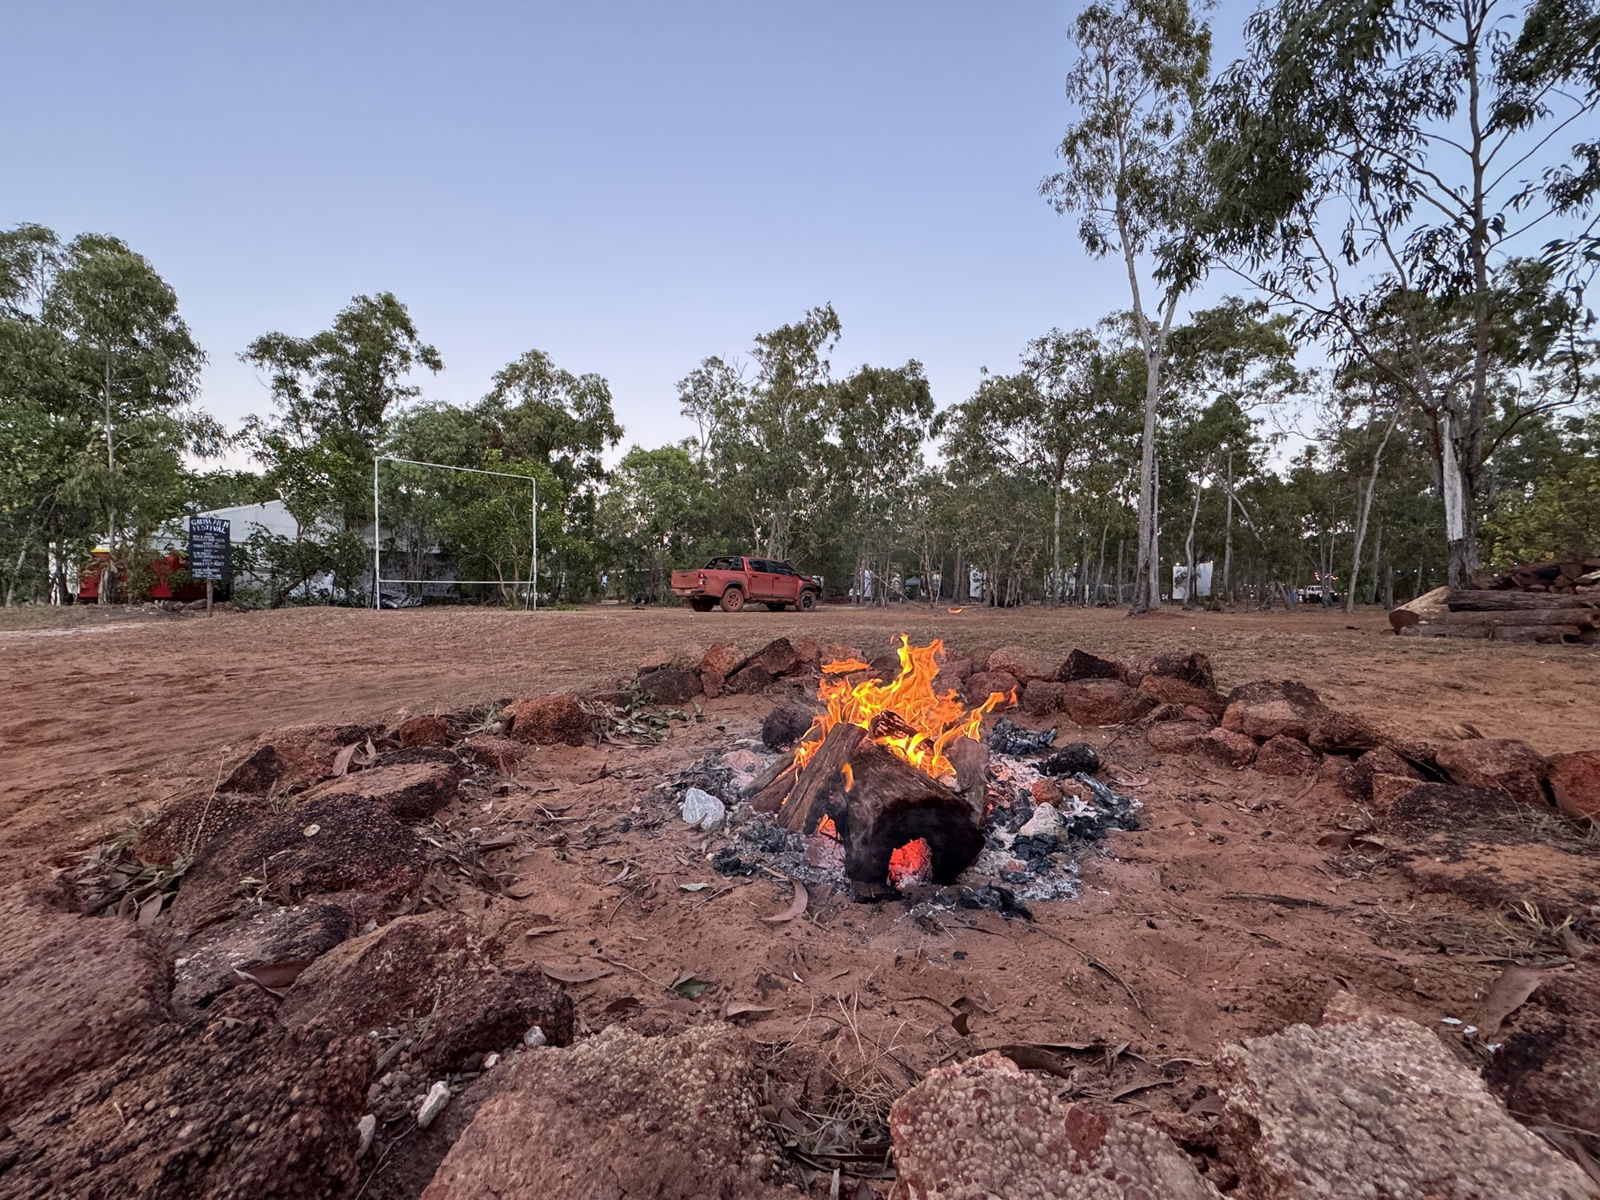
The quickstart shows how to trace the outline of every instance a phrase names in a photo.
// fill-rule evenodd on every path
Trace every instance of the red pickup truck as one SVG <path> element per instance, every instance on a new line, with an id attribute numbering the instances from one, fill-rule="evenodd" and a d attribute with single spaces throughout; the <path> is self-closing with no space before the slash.
<path id="1" fill-rule="evenodd" d="M 672 571 L 672 591 L 696 612 L 706 612 L 717 606 L 728 612 L 737 612 L 748 603 L 763 603 L 773 612 L 793 607 L 803 612 L 811 612 L 820 601 L 821 580 L 797 572 L 788 562 L 735 556 L 714 557 L 704 568 Z"/>

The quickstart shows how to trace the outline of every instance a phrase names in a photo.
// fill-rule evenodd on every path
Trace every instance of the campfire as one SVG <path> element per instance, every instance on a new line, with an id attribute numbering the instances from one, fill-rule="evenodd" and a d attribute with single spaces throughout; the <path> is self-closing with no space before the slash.
<path id="1" fill-rule="evenodd" d="M 984 848 L 990 749 L 980 738 L 983 717 L 1002 705 L 1015 703 L 1015 693 L 991 693 L 981 705 L 968 709 L 952 689 L 939 694 L 934 688 L 944 647 L 938 639 L 917 648 L 902 634 L 897 676 L 886 682 L 867 674 L 870 664 L 856 660 L 826 662 L 817 698 L 826 705 L 793 752 L 779 761 L 751 788 L 752 808 L 777 814 L 777 822 L 790 832 L 836 841 L 843 847 L 844 874 L 856 883 L 902 886 L 913 878 L 952 884 Z"/>

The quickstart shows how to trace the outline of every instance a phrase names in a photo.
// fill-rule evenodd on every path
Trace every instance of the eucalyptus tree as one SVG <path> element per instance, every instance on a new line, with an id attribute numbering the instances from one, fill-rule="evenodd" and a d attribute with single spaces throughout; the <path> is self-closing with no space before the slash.
<path id="1" fill-rule="evenodd" d="M 1208 158 L 1214 191 L 1206 244 L 1251 278 L 1270 298 L 1297 308 L 1305 335 L 1326 340 L 1337 361 L 1355 356 L 1387 376 L 1409 406 L 1424 414 L 1443 499 L 1449 580 L 1464 586 L 1477 564 L 1477 489 L 1485 463 L 1494 374 L 1505 353 L 1498 329 L 1509 260 L 1542 242 L 1571 242 L 1589 236 L 1600 179 L 1594 142 L 1580 139 L 1600 103 L 1600 11 L 1594 0 L 1277 0 L 1248 19 L 1246 55 L 1223 75 L 1207 112 Z M 1403 323 L 1412 343 L 1437 346 L 1440 328 L 1461 348 L 1456 362 L 1416 353 L 1395 357 L 1373 339 L 1373 330 L 1390 321 Z M 1533 346 L 1514 351 L 1523 366 Z"/>
<path id="2" fill-rule="evenodd" d="M 1066 94 L 1078 113 L 1058 148 L 1065 168 L 1045 179 L 1041 189 L 1060 212 L 1077 214 L 1079 239 L 1092 256 L 1119 255 L 1127 272 L 1132 325 L 1145 360 L 1146 378 L 1138 505 L 1138 563 L 1132 610 L 1139 613 L 1159 602 L 1159 561 L 1157 551 L 1157 424 L 1168 341 L 1182 296 L 1199 271 L 1191 236 L 1205 199 L 1190 125 L 1209 72 L 1210 33 L 1185 0 L 1096 0 L 1078 14 L 1071 34 L 1078 56 L 1066 79 Z"/>

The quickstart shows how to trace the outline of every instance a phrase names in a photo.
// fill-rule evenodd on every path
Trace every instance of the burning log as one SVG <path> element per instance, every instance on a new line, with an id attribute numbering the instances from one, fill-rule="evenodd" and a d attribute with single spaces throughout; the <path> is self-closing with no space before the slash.
<path id="1" fill-rule="evenodd" d="M 810 834 L 816 830 L 822 818 L 838 805 L 836 798 L 847 786 L 846 769 L 853 771 L 852 757 L 866 736 L 867 730 L 859 726 L 840 724 L 832 728 L 796 778 L 781 809 L 779 820 L 783 827 L 793 832 Z"/>
<path id="2" fill-rule="evenodd" d="M 900 848 L 925 843 L 929 874 L 934 883 L 952 883 L 981 852 L 984 842 L 981 801 L 976 810 L 964 794 L 926 775 L 879 742 L 858 740 L 849 759 L 853 777 L 835 824 L 845 847 L 845 875 L 853 881 L 878 884 L 890 877 L 891 859 Z"/>

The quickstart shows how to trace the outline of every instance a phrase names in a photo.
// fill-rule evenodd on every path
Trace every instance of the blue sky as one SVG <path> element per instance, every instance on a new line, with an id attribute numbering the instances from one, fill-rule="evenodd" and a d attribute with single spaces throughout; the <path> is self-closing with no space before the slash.
<path id="1" fill-rule="evenodd" d="M 268 393 L 236 353 L 261 331 L 315 332 L 355 293 L 394 290 L 447 363 L 427 394 L 462 403 L 483 394 L 493 371 L 528 348 L 546 349 L 562 367 L 608 376 L 628 441 L 654 445 L 685 435 L 673 384 L 706 354 L 743 354 L 754 335 L 831 300 L 845 325 L 836 366 L 923 360 L 941 406 L 966 398 L 984 367 L 1009 369 L 1026 340 L 1054 326 L 1086 325 L 1128 301 L 1119 266 L 1088 259 L 1037 190 L 1069 114 L 1061 91 L 1074 4 L 1026 0 L 816 0 L 804 5 L 717 2 L 469 3 L 18 3 L 9 4 L 0 53 L 0 93 L 10 114 L 0 224 L 38 220 L 66 236 L 89 229 L 122 235 L 177 288 L 185 315 L 209 355 L 202 404 L 229 423 L 268 406 Z M 1230 44 L 1244 7 L 1227 3 L 1216 16 Z"/>

